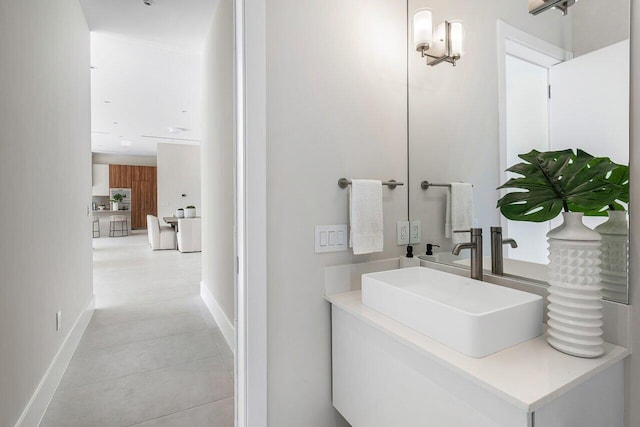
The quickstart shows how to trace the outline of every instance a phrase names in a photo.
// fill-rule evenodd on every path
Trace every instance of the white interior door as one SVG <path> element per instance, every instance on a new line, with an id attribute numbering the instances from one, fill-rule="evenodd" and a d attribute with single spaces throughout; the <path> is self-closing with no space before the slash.
<path id="1" fill-rule="evenodd" d="M 551 89 L 550 120 L 551 150 L 571 148 L 580 148 L 596 156 L 606 156 L 619 163 L 628 163 L 629 153 L 629 42 L 627 40 L 553 66 L 549 70 Z"/>
<path id="2" fill-rule="evenodd" d="M 546 152 L 549 148 L 548 123 L 548 68 L 513 55 L 506 54 L 506 111 L 507 115 L 506 128 L 507 143 L 506 150 L 506 165 L 510 166 L 523 161 L 517 155 L 527 153 L 533 149 Z M 547 264 L 547 247 L 546 234 L 549 230 L 549 222 L 537 223 L 507 220 L 508 237 L 515 239 L 519 244 L 518 248 L 505 247 L 506 257 L 519 260 Z"/>
<path id="3" fill-rule="evenodd" d="M 556 65 L 549 69 L 549 76 L 551 87 L 550 114 L 550 150 L 573 149 L 580 148 L 595 156 L 609 157 L 617 163 L 629 164 L 629 41 L 626 40 Z M 591 227 L 599 225 L 605 219 L 590 217 L 583 222 Z M 552 227 L 560 223 L 561 219 L 552 220 Z"/>

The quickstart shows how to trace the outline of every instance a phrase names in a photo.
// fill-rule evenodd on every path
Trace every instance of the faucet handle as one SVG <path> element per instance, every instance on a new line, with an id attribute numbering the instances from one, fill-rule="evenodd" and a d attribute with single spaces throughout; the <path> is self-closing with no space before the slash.
<path id="1" fill-rule="evenodd" d="M 477 228 L 473 227 L 473 228 L 462 230 L 453 230 L 453 233 L 471 233 L 472 236 L 481 236 L 482 234 L 482 228 Z"/>

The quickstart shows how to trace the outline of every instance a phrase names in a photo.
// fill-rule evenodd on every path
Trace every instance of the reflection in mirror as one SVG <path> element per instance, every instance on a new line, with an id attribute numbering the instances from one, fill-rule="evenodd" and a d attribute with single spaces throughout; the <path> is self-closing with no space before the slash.
<path id="1" fill-rule="evenodd" d="M 485 255 L 490 253 L 489 229 L 501 225 L 503 238 L 514 238 L 518 247 L 504 246 L 504 273 L 546 282 L 548 255 L 546 233 L 561 223 L 560 215 L 552 221 L 532 222 L 507 220 L 496 207 L 497 200 L 507 192 L 495 190 L 514 175 L 504 170 L 522 161 L 518 156 L 535 149 L 541 152 L 566 149 L 581 149 L 597 157 L 607 157 L 617 164 L 628 165 L 629 121 L 629 0 L 576 2 L 564 17 L 558 10 L 549 10 L 534 16 L 529 13 L 527 2 L 508 0 L 480 2 L 473 0 L 409 0 L 408 23 L 412 24 L 414 11 L 427 8 L 432 10 L 432 23 L 456 20 L 464 22 L 464 58 L 454 66 L 428 67 L 409 39 L 409 124 L 410 218 L 422 222 L 423 242 L 440 246 L 429 259 L 438 262 L 468 264 L 469 260 L 451 255 L 452 239 L 445 237 L 445 225 L 451 223 L 451 209 L 447 209 L 448 187 L 420 188 L 421 181 L 445 183 L 464 182 L 473 185 L 473 209 L 471 224 L 485 229 Z M 616 273 L 625 285 L 604 297 L 620 302 L 627 302 L 627 273 Z M 583 219 L 586 225 L 594 229 L 607 221 L 607 216 L 590 216 Z M 491 270 L 491 257 L 484 258 L 484 270 Z M 626 254 L 621 254 L 624 259 L 617 264 L 627 266 Z M 414 251 L 425 254 L 425 246 Z"/>

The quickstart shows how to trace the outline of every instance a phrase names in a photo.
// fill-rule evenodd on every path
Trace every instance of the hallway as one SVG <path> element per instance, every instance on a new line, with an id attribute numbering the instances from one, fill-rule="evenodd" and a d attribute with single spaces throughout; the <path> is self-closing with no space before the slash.
<path id="1" fill-rule="evenodd" d="M 176 251 L 150 251 L 146 233 L 135 232 L 131 237 L 94 239 L 94 288 L 96 309 L 92 319 L 45 415 L 41 425 L 58 427 L 87 426 L 211 426 L 222 427 L 233 426 L 234 407 L 233 386 L 233 355 L 199 295 L 201 271 L 201 253 L 183 254 Z"/>

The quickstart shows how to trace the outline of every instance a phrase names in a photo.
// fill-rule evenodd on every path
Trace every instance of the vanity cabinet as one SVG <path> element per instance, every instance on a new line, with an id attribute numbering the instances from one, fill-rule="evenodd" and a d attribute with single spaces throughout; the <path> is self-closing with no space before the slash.
<path id="1" fill-rule="evenodd" d="M 332 377 L 334 406 L 353 427 L 411 427 L 422 426 L 445 427 L 562 427 L 572 426 L 589 427 L 622 427 L 624 406 L 623 360 L 628 354 L 628 349 L 605 343 L 607 353 L 599 359 L 580 359 L 560 353 L 548 346 L 543 335 L 481 359 L 467 357 L 361 304 L 360 291 L 326 297 L 332 304 Z"/>

